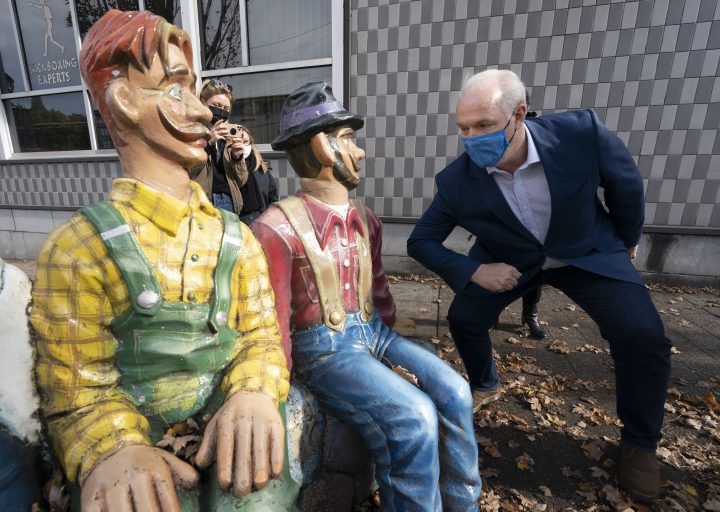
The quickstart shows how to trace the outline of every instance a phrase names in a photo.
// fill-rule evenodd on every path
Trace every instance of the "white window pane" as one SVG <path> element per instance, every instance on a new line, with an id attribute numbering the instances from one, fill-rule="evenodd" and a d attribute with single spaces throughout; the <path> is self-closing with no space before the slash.
<path id="1" fill-rule="evenodd" d="M 0 85 L 2 93 L 20 92 L 25 90 L 22 75 L 21 66 L 19 61 L 16 42 L 11 21 L 12 14 L 10 11 L 9 5 L 5 2 L 0 8 Z"/>
<path id="2" fill-rule="evenodd" d="M 245 125 L 250 129 L 256 142 L 262 144 L 269 144 L 279 133 L 281 110 L 286 97 L 294 90 L 305 83 L 322 81 L 331 82 L 331 66 L 260 73 L 246 74 L 233 76 L 217 77 L 223 82 L 233 87 L 235 97 L 232 108 L 230 122 Z"/>
<path id="3" fill-rule="evenodd" d="M 256 65 L 331 57 L 331 0 L 306 0 L 302 1 L 272 0 L 247 0 L 248 32 L 250 65 Z"/>

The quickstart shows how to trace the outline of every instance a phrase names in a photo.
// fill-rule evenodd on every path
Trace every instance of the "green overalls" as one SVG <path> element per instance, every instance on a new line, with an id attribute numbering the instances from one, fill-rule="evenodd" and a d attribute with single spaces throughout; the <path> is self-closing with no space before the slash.
<path id="1" fill-rule="evenodd" d="M 121 386 L 150 424 L 153 444 L 160 440 L 167 428 L 200 412 L 213 414 L 223 405 L 224 397 L 219 386 L 223 371 L 230 361 L 237 343 L 238 333 L 226 325 L 231 301 L 231 274 L 238 256 L 241 239 L 240 222 L 236 214 L 219 209 L 225 228 L 214 276 L 214 292 L 209 304 L 166 302 L 152 267 L 121 214 L 108 202 L 103 201 L 82 209 L 83 213 L 99 232 L 128 289 L 131 307 L 111 322 L 110 329 L 117 340 L 116 365 L 121 374 Z M 289 475 L 286 450 L 286 462 L 281 478 L 270 482 L 267 487 L 240 499 L 218 488 L 214 465 L 208 478 L 202 480 L 199 488 L 189 492 L 178 488 L 183 512 L 206 511 L 293 511 L 298 488 Z M 278 408 L 285 419 L 284 403 Z"/>

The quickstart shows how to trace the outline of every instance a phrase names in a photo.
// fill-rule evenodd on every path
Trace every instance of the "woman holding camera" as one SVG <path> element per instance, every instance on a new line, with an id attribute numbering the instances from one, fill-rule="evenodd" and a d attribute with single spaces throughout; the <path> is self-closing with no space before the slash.
<path id="1" fill-rule="evenodd" d="M 240 137 L 244 145 L 243 158 L 249 171 L 247 181 L 240 189 L 243 201 L 243 206 L 240 215 L 240 220 L 248 225 L 270 205 L 278 200 L 277 186 L 274 178 L 271 174 L 269 165 L 263 159 L 255 144 L 254 139 L 248 128 L 241 126 L 237 126 L 241 133 Z"/>
<path id="2" fill-rule="evenodd" d="M 232 87 L 214 79 L 204 81 L 199 96 L 202 103 L 209 107 L 213 115 L 209 128 L 211 132 L 211 137 L 206 148 L 208 158 L 205 166 L 198 169 L 191 173 L 191 178 L 201 185 L 207 196 L 216 208 L 220 208 L 240 214 L 243 207 L 243 200 L 240 188 L 248 181 L 248 170 L 243 154 L 245 146 L 239 130 L 235 126 L 227 124 L 233 100 Z"/>

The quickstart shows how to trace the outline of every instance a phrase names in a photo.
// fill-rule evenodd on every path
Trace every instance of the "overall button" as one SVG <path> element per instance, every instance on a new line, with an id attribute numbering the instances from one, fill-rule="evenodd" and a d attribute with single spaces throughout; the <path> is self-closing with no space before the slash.
<path id="1" fill-rule="evenodd" d="M 216 324 L 221 327 L 226 325 L 227 323 L 227 313 L 223 311 L 218 311 L 215 317 L 216 323 Z"/>
<path id="2" fill-rule="evenodd" d="M 345 283 L 344 285 L 344 289 L 347 290 L 351 289 L 350 288 L 350 283 Z"/>
<path id="3" fill-rule="evenodd" d="M 346 268 L 350 266 L 350 262 L 349 259 L 345 259 L 343 262 L 343 266 L 346 267 Z"/>
<path id="4" fill-rule="evenodd" d="M 369 302 L 365 304 L 365 311 L 367 314 L 371 314 L 373 311 L 373 305 Z"/>
<path id="5" fill-rule="evenodd" d="M 197 227 L 198 230 L 203 230 L 204 228 L 205 227 L 201 224 L 198 224 Z"/>
<path id="6" fill-rule="evenodd" d="M 337 325 L 341 323 L 343 318 L 341 313 L 337 311 L 334 311 L 330 316 L 330 321 L 333 325 Z"/>
<path id="7" fill-rule="evenodd" d="M 344 238 L 342 238 L 340 239 L 340 243 L 343 247 L 347 247 L 348 245 L 348 240 Z"/>
<path id="8" fill-rule="evenodd" d="M 159 300 L 159 295 L 155 292 L 151 290 L 145 290 L 138 295 L 136 299 L 137 304 L 142 308 L 147 309 L 151 308 L 156 305 Z"/>
<path id="9" fill-rule="evenodd" d="M 187 300 L 191 302 L 193 302 L 196 300 L 196 296 L 194 292 L 189 292 L 187 295 Z"/>
<path id="10" fill-rule="evenodd" d="M 199 255 L 195 253 L 191 255 L 191 259 L 193 262 L 197 262 L 199 259 Z"/>

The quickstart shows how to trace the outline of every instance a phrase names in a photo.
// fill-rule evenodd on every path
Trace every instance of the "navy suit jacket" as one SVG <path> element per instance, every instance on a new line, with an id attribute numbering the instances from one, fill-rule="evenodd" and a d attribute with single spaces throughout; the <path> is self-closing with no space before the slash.
<path id="1" fill-rule="evenodd" d="M 501 262 L 514 266 L 522 273 L 518 287 L 540 272 L 546 256 L 599 275 L 642 284 L 626 250 L 638 244 L 644 219 L 643 180 L 624 143 L 606 128 L 592 110 L 582 110 L 525 119 L 526 124 L 532 136 L 544 168 L 551 196 L 551 217 L 545 244 L 541 243 L 527 230 L 510 209 L 495 181 L 486 169 L 477 167 L 465 152 L 436 176 L 436 194 L 430 206 L 418 222 L 407 243 L 408 254 L 444 279 L 456 293 L 472 296 L 487 296 L 493 293 L 471 282 L 471 277 L 480 264 Z M 477 238 L 467 255 L 454 252 L 442 244 L 456 226 L 461 226 Z M 605 208 L 597 195 L 599 187 L 604 190 Z"/>

